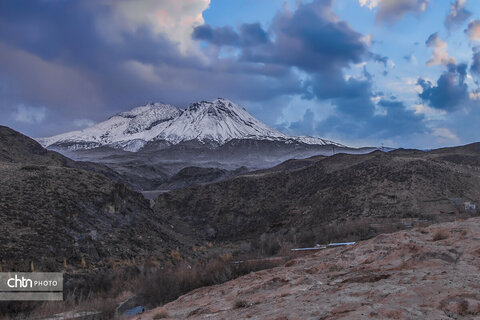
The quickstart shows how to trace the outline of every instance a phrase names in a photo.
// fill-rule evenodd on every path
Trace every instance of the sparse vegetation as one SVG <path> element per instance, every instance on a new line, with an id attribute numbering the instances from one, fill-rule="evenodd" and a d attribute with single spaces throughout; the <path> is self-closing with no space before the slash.
<path id="1" fill-rule="evenodd" d="M 140 263 L 135 260 L 129 260 L 114 262 L 110 260 L 110 269 L 106 270 L 95 275 L 82 274 L 83 279 L 71 280 L 77 285 L 73 288 L 66 288 L 64 302 L 39 302 L 0 303 L 0 315 L 16 314 L 23 312 L 27 315 L 48 317 L 62 312 L 76 310 L 98 311 L 102 313 L 101 319 L 117 319 L 116 308 L 120 302 L 133 294 L 137 296 L 141 304 L 150 308 L 157 307 L 174 300 L 181 295 L 198 288 L 222 283 L 254 271 L 275 267 L 284 263 L 285 259 L 258 259 L 257 253 L 242 256 L 243 262 L 234 261 L 232 253 L 227 253 L 205 261 L 200 260 L 192 264 L 181 261 L 176 265 L 160 265 L 153 259 L 144 260 Z M 168 318 L 168 314 L 165 309 L 156 315 L 156 319 Z"/>
<path id="2" fill-rule="evenodd" d="M 223 256 L 218 258 L 212 259 L 205 263 L 199 262 L 193 265 L 180 264 L 176 267 L 169 269 L 159 269 L 155 268 L 147 271 L 143 278 L 139 283 L 138 290 L 138 295 L 147 306 L 151 307 L 161 305 L 175 299 L 179 296 L 200 287 L 213 285 L 222 283 L 246 274 L 251 272 L 273 267 L 284 263 L 283 259 L 279 261 L 271 260 L 248 260 L 238 263 L 234 263 L 229 256 Z"/>

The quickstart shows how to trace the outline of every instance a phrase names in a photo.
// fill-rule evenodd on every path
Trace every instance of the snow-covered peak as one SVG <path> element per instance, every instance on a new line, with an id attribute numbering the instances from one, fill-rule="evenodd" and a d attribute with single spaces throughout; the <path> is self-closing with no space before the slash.
<path id="1" fill-rule="evenodd" d="M 295 142 L 320 145 L 337 144 L 331 141 L 313 137 L 294 137 L 286 135 L 266 125 L 251 115 L 242 107 L 226 99 L 219 98 L 213 101 L 202 101 L 193 103 L 184 110 L 167 104 L 153 103 L 138 107 L 126 112 L 121 112 L 102 122 L 80 131 L 74 131 L 48 138 L 42 138 L 36 139 L 46 147 L 54 145 L 71 149 L 89 149 L 106 145 L 130 151 L 139 151 L 147 142 L 155 140 L 164 140 L 174 145 L 183 141 L 197 140 L 203 142 L 213 142 L 217 144 L 223 144 L 231 140 L 236 139 L 277 140 L 290 143 Z"/>
<path id="2" fill-rule="evenodd" d="M 117 115 L 122 117 L 129 118 L 134 118 L 140 116 L 144 116 L 148 114 L 174 114 L 180 112 L 179 108 L 166 104 L 157 102 L 155 103 L 149 103 L 145 105 L 133 108 L 129 111 L 123 112 L 118 113 Z"/>
<path id="3" fill-rule="evenodd" d="M 202 141 L 210 140 L 221 144 L 233 139 L 255 139 L 287 138 L 284 134 L 267 126 L 249 114 L 244 108 L 239 106 L 228 100 L 219 98 L 211 102 L 205 101 L 192 103 L 164 132 L 164 138 L 175 143 L 195 139 Z"/>
<path id="4" fill-rule="evenodd" d="M 138 133 L 144 131 L 150 130 L 161 123 L 166 122 L 173 120 L 179 116 L 183 112 L 174 106 L 157 103 L 135 108 L 128 112 L 124 112 L 117 114 L 121 117 L 126 118 L 132 118 L 129 122 L 128 128 L 126 129 L 125 134 L 133 134 Z"/>
<path id="5" fill-rule="evenodd" d="M 110 145 L 124 149 L 128 151 L 138 151 L 147 142 L 154 139 L 175 119 L 182 113 L 182 110 L 170 105 L 158 103 L 153 103 L 138 107 L 129 111 L 116 114 L 105 121 L 83 130 L 70 132 L 47 138 L 40 138 L 36 140 L 46 147 L 56 144 L 67 144 L 69 149 L 88 149 L 105 145 Z"/>

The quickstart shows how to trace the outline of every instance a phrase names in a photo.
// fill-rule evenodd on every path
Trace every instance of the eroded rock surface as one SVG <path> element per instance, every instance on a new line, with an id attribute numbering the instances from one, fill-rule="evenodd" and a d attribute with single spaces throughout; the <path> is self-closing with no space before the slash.
<path id="1" fill-rule="evenodd" d="M 349 247 L 329 249 L 287 262 L 284 266 L 253 273 L 221 285 L 197 289 L 160 308 L 149 311 L 132 319 L 145 320 L 167 315 L 176 319 L 350 319 L 480 319 L 480 217 L 462 221 L 435 225 L 425 228 L 382 235 Z"/>

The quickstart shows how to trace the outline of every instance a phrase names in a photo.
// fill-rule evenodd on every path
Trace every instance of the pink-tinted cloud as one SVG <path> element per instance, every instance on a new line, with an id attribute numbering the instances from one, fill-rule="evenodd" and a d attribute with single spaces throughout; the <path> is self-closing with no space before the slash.
<path id="1" fill-rule="evenodd" d="M 378 7 L 376 18 L 377 22 L 382 23 L 391 24 L 395 23 L 405 16 L 408 13 L 419 13 L 425 11 L 430 0 L 359 0 L 360 6 L 365 6 L 372 10 Z"/>

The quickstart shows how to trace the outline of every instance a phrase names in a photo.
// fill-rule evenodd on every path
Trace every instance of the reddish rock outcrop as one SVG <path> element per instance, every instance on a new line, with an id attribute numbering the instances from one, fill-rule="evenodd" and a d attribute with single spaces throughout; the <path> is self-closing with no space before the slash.
<path id="1" fill-rule="evenodd" d="M 152 310 L 132 318 L 144 320 L 167 316 L 176 319 L 368 319 L 480 319 L 480 217 L 467 220 L 436 225 L 426 228 L 381 235 L 349 247 L 329 249 L 287 262 L 284 266 L 253 273 L 220 285 L 197 289 L 160 308 Z"/>

